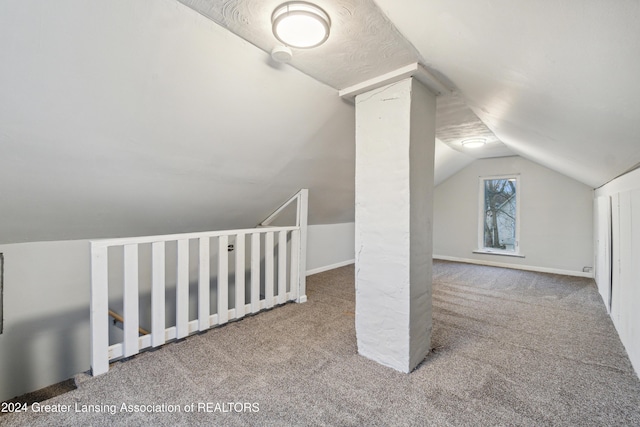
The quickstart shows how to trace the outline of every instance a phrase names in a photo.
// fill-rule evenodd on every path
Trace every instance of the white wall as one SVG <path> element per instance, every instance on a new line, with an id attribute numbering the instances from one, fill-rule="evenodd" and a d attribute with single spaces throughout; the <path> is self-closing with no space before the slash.
<path id="1" fill-rule="evenodd" d="M 477 160 L 436 187 L 434 194 L 434 257 L 461 260 L 568 274 L 583 275 L 583 267 L 592 266 L 593 260 L 592 190 L 586 185 L 518 156 Z M 478 248 L 479 176 L 520 174 L 520 252 L 525 258 L 472 253 Z"/>
<path id="2" fill-rule="evenodd" d="M 596 190 L 595 195 L 596 205 L 608 207 L 597 210 L 595 217 L 596 250 L 595 257 L 601 270 L 596 272 L 598 287 L 609 310 L 614 324 L 636 372 L 640 374 L 640 265 L 638 261 L 640 254 L 640 169 L 625 175 Z"/>
<path id="3" fill-rule="evenodd" d="M 89 245 L 87 241 L 57 241 L 0 245 L 5 261 L 4 294 L 4 331 L 0 336 L 0 401 L 59 382 L 89 368 L 89 259 Z"/>
<path id="4" fill-rule="evenodd" d="M 0 244 L 0 253 L 4 254 L 5 267 L 4 288 L 4 331 L 0 336 L 0 401 L 59 382 L 89 369 L 89 320 L 90 268 L 89 245 L 87 240 Z M 316 272 L 353 262 L 354 254 L 354 222 L 344 224 L 318 225 L 309 226 L 307 266 Z"/>
<path id="5" fill-rule="evenodd" d="M 339 267 L 345 265 L 353 263 L 355 256 L 355 222 L 350 223 L 319 225 L 308 226 L 307 274 L 313 274 Z"/>
<path id="6" fill-rule="evenodd" d="M 0 158 L 0 244 L 162 234 L 252 227 L 302 187 L 310 189 L 310 224 L 347 222 L 354 220 L 354 107 L 337 96 L 336 90 L 287 65 L 273 66 L 268 54 L 175 0 L 134 1 L 33 0 L 0 2 L 0 144 L 2 151 Z"/>

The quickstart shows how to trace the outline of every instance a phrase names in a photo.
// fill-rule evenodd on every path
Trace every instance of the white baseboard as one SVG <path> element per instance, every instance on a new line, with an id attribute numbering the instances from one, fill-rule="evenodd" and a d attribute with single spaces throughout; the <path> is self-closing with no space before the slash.
<path id="1" fill-rule="evenodd" d="M 482 265 L 531 271 L 580 277 L 593 278 L 593 274 L 589 272 L 583 272 L 534 266 L 514 264 L 480 260 L 475 259 L 461 258 L 434 254 L 432 258 L 436 259 Z M 307 271 L 307 276 L 327 271 L 355 263 L 355 259 L 349 260 L 313 269 Z"/>
<path id="2" fill-rule="evenodd" d="M 490 266 L 507 268 L 523 270 L 564 275 L 571 276 L 593 278 L 593 274 L 590 272 L 580 272 L 568 270 L 550 268 L 533 266 L 513 264 L 490 261 L 454 257 L 434 254 L 433 257 L 435 259 L 466 263 Z"/>
<path id="3" fill-rule="evenodd" d="M 316 268 L 309 270 L 307 270 L 306 275 L 307 276 L 308 276 L 326 271 L 334 269 L 355 263 L 355 259 L 351 259 L 351 260 L 344 261 L 337 263 L 321 267 Z"/>

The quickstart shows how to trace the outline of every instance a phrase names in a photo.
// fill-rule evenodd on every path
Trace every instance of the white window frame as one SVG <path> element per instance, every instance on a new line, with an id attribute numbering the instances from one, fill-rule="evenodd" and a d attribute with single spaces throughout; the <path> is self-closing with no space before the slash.
<path id="1" fill-rule="evenodd" d="M 477 253 L 521 257 L 525 257 L 520 252 L 520 229 L 521 217 L 520 213 L 521 203 L 521 195 L 520 191 L 521 185 L 521 174 L 505 174 L 503 175 L 479 176 L 478 206 L 478 249 L 472 252 Z M 486 248 L 484 245 L 484 232 L 485 210 L 484 201 L 485 181 L 490 180 L 498 180 L 501 179 L 515 179 L 516 193 L 516 224 L 514 248 L 513 251 L 494 248 Z"/>

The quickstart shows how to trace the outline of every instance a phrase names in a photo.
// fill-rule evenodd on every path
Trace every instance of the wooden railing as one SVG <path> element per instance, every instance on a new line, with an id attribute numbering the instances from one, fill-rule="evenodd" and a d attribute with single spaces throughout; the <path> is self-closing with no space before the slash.
<path id="1" fill-rule="evenodd" d="M 194 332 L 205 330 L 288 301 L 305 302 L 307 190 L 302 190 L 289 200 L 297 202 L 296 226 L 262 228 L 99 240 L 91 242 L 91 364 L 93 376 L 108 372 L 109 362 L 115 359 L 132 356 L 147 348 L 160 346 L 172 340 L 183 338 Z M 121 301 L 123 309 L 123 341 L 110 344 L 109 323 L 110 287 L 113 300 Z M 141 283 L 150 288 L 150 333 L 140 336 Z M 190 276 L 197 276 L 197 306 L 196 313 L 190 313 Z M 175 322 L 166 318 L 166 309 L 175 306 Z M 175 276 L 167 281 L 166 270 L 175 271 Z M 144 245 L 147 253 L 150 245 L 150 256 L 140 257 Z M 140 269 L 150 270 L 150 277 L 146 280 Z M 197 245 L 197 257 L 189 250 Z M 171 244 L 172 256 L 165 249 Z M 236 253 L 232 260 L 229 256 L 230 250 Z M 211 303 L 216 300 L 215 310 L 211 310 Z M 190 274 L 194 263 L 198 267 Z"/>
<path id="2" fill-rule="evenodd" d="M 119 314 L 112 310 L 108 310 L 108 313 L 110 317 L 114 320 L 114 325 L 117 321 L 124 325 L 124 318 Z M 140 336 L 142 336 L 150 334 L 150 331 L 147 330 L 139 326 L 138 328 L 138 332 Z"/>

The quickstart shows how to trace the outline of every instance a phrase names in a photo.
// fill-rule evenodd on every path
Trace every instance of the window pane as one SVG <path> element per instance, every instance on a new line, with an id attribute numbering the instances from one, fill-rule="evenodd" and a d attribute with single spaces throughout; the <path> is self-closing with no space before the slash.
<path id="1" fill-rule="evenodd" d="M 515 251 L 516 237 L 516 182 L 515 178 L 491 179 L 484 181 L 484 247 L 511 251 Z"/>

